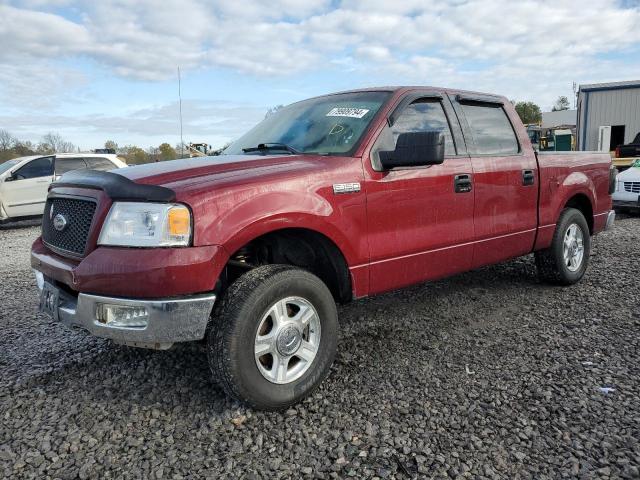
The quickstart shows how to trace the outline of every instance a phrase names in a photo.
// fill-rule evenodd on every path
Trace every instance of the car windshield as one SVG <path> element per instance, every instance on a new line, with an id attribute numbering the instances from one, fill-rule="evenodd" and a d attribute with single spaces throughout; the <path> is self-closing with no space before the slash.
<path id="1" fill-rule="evenodd" d="M 633 162 L 631 166 L 633 167 L 640 168 L 640 158 L 638 159 L 637 159 Z"/>
<path id="2" fill-rule="evenodd" d="M 0 164 L 0 174 L 2 174 L 9 170 L 11 168 L 16 165 L 21 161 L 17 159 L 15 160 L 10 160 Z"/>
<path id="3" fill-rule="evenodd" d="M 280 152 L 331 155 L 349 155 L 358 145 L 360 139 L 383 104 L 390 97 L 390 92 L 371 91 L 332 95 L 303 101 L 284 107 L 268 117 L 228 147 L 223 154 L 228 155 L 245 154 L 249 153 L 258 155 L 276 151 Z"/>

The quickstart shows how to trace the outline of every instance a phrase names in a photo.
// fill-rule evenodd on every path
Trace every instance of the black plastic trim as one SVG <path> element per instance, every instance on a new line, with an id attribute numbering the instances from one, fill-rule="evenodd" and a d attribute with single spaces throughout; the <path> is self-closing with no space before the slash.
<path id="1" fill-rule="evenodd" d="M 455 99 L 459 102 L 464 103 L 481 103 L 499 105 L 504 105 L 503 98 L 486 95 L 474 94 L 457 94 Z"/>
<path id="2" fill-rule="evenodd" d="M 387 121 L 388 126 L 393 126 L 397 119 L 402 113 L 405 107 L 406 107 L 415 101 L 421 99 L 425 99 L 442 100 L 443 96 L 440 92 L 420 91 L 418 92 L 412 92 L 406 95 L 398 104 L 390 115 L 388 116 Z"/>
<path id="3" fill-rule="evenodd" d="M 146 201 L 153 202 L 172 202 L 176 200 L 176 195 L 174 191 L 168 188 L 160 186 L 139 184 L 121 175 L 112 172 L 88 170 L 79 170 L 65 173 L 59 180 L 51 184 L 51 188 L 60 187 L 74 187 L 96 189 L 103 190 L 111 199 L 116 200 Z"/>

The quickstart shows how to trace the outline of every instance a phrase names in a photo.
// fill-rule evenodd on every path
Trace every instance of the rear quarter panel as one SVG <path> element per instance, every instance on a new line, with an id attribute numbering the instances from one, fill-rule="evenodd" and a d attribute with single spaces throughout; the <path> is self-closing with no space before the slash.
<path id="1" fill-rule="evenodd" d="M 609 170 L 611 163 L 611 156 L 607 153 L 589 152 L 569 152 L 565 153 L 542 153 L 538 154 L 540 172 L 539 229 L 535 250 L 546 248 L 550 245 L 551 241 L 559 215 L 569 201 L 577 195 L 583 195 L 590 201 L 593 211 L 593 234 L 602 231 L 606 222 L 606 214 L 611 208 L 612 203 L 611 196 L 608 192 L 609 186 Z"/>

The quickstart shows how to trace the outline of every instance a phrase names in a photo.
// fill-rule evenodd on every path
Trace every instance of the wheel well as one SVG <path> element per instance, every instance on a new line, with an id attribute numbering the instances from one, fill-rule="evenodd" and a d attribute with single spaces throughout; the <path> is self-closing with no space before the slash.
<path id="1" fill-rule="evenodd" d="M 593 233 L 594 224 L 593 213 L 593 208 L 589 199 L 586 195 L 582 194 L 575 195 L 566 203 L 564 208 L 573 208 L 577 209 L 582 212 L 586 220 L 589 227 L 590 233 Z"/>
<path id="2" fill-rule="evenodd" d="M 306 269 L 320 278 L 327 286 L 337 302 L 344 303 L 352 299 L 351 279 L 346 261 L 342 253 L 332 240 L 320 233 L 311 230 L 298 228 L 290 228 L 275 231 L 261 236 L 251 241 L 233 253 L 223 271 L 218 289 L 223 291 L 240 276 L 248 271 L 261 265 L 274 264 L 287 264 Z"/>

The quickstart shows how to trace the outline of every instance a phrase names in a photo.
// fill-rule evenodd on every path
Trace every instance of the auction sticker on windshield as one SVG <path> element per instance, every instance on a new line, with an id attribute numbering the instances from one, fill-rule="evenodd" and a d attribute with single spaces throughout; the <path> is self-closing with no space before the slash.
<path id="1" fill-rule="evenodd" d="M 369 109 L 365 109 L 348 107 L 335 107 L 325 115 L 328 116 L 339 117 L 362 118 L 369 112 Z"/>

